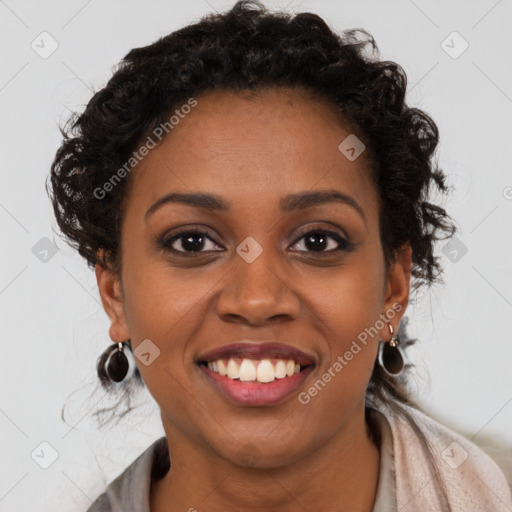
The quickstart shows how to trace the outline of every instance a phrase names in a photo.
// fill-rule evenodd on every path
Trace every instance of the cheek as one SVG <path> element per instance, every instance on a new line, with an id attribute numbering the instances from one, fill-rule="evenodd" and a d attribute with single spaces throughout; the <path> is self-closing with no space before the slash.
<path id="1" fill-rule="evenodd" d="M 356 337 L 360 332 L 374 324 L 379 317 L 383 303 L 384 273 L 384 265 L 378 253 L 378 247 L 372 248 L 368 247 L 353 255 L 346 265 L 331 269 L 322 279 L 322 283 L 314 287 L 310 287 L 309 302 L 325 318 L 331 329 L 330 335 L 339 338 L 341 344 L 345 345 L 348 340 Z M 311 275 L 311 282 L 316 281 Z"/>
<path id="2" fill-rule="evenodd" d="M 198 333 L 207 315 L 207 301 L 208 293 L 219 279 L 219 275 L 204 271 L 201 277 L 201 270 L 194 270 L 194 277 L 187 275 L 192 271 L 171 269 L 168 263 L 145 261 L 141 265 L 142 256 L 135 254 L 124 268 L 124 288 L 126 324 L 129 330 L 139 370 L 148 389 L 159 404 L 163 404 L 168 398 L 171 405 L 183 396 L 183 384 L 190 379 L 190 373 L 194 368 L 193 358 L 195 354 L 191 343 L 198 338 Z M 138 356 L 144 353 L 150 353 L 146 358 Z M 150 364 L 144 364 L 145 359 L 151 360 Z"/>
<path id="3" fill-rule="evenodd" d="M 173 269 L 170 264 L 163 259 L 149 258 L 146 254 L 134 252 L 132 257 L 124 269 L 125 310 L 127 325 L 135 338 L 134 343 L 146 338 L 154 338 L 154 342 L 168 349 L 174 349 L 178 347 L 179 339 L 184 337 L 177 335 L 194 327 L 192 320 L 197 320 L 198 311 L 212 285 L 208 272 L 197 269 Z"/>
<path id="4" fill-rule="evenodd" d="M 163 367 L 163 355 L 172 350 L 175 354 L 179 348 L 179 340 L 175 335 L 174 328 L 190 307 L 179 280 L 173 281 L 170 274 L 166 276 L 162 269 L 157 268 L 153 265 L 137 265 L 137 258 L 130 258 L 130 263 L 125 266 L 123 273 L 124 308 L 127 326 L 130 333 L 132 347 L 136 356 L 138 352 L 147 349 L 151 353 L 153 362 L 149 365 L 140 364 L 144 361 L 140 359 L 136 362 L 145 381 L 156 367 Z"/>
<path id="5" fill-rule="evenodd" d="M 323 382 L 328 382 L 333 396 L 338 396 L 343 400 L 363 393 L 372 372 L 378 349 L 378 342 L 383 324 L 380 316 L 382 312 L 384 268 L 381 260 L 371 257 L 365 259 L 363 254 L 354 264 L 340 269 L 324 281 L 324 286 L 309 294 L 309 300 L 319 321 L 317 325 L 322 326 L 323 335 L 328 342 L 329 353 L 320 371 Z"/>
<path id="6" fill-rule="evenodd" d="M 368 382 L 371 376 L 377 355 L 379 334 L 375 327 L 380 313 L 379 302 L 372 293 L 366 295 L 358 288 L 345 287 L 337 291 L 337 303 L 329 303 L 324 310 L 325 329 L 323 334 L 328 342 L 328 354 L 316 373 L 316 377 L 298 398 L 300 403 L 308 407 L 312 417 L 330 414 L 334 422 L 343 420 L 344 415 L 355 408 L 364 398 Z"/>
<path id="7" fill-rule="evenodd" d="M 171 278 L 172 274 L 155 268 L 140 273 L 133 272 L 126 287 L 126 299 L 125 306 L 126 316 L 138 369 L 148 391 L 173 423 L 182 424 L 192 432 L 194 423 L 185 419 L 195 417 L 194 406 L 196 402 L 194 392 L 187 383 L 190 379 L 190 356 L 187 351 L 188 340 L 194 339 L 194 333 L 200 323 L 197 317 L 200 294 L 191 292 L 190 285 L 186 280 Z"/>

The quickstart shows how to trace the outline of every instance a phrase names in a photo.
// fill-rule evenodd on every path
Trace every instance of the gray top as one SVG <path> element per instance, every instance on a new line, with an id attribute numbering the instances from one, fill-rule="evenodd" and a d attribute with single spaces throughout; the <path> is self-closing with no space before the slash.
<path id="1" fill-rule="evenodd" d="M 107 486 L 105 492 L 101 494 L 85 512 L 149 512 L 151 481 L 160 479 L 166 474 L 170 466 L 166 437 L 163 436 L 152 444 L 125 469 L 120 475 Z M 372 434 L 380 451 L 380 460 L 379 479 L 375 504 L 372 512 L 397 512 L 395 490 L 395 473 L 393 455 L 393 441 L 390 427 L 384 415 L 375 409 L 367 409 L 369 419 L 371 423 Z"/>

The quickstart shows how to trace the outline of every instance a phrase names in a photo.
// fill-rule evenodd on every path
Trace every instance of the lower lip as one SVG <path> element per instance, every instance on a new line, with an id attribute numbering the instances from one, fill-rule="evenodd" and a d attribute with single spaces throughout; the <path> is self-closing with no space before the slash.
<path id="1" fill-rule="evenodd" d="M 209 369 L 204 365 L 199 365 L 202 371 L 213 385 L 217 389 L 225 396 L 239 404 L 247 406 L 265 406 L 277 404 L 295 393 L 307 377 L 314 369 L 313 365 L 307 367 L 299 373 L 292 376 L 274 380 L 268 383 L 251 382 L 235 380 L 229 378 L 221 375 Z"/>

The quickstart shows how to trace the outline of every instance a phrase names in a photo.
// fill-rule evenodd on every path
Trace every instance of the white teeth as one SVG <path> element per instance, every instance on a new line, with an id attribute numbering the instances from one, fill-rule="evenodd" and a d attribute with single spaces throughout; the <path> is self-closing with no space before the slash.
<path id="1" fill-rule="evenodd" d="M 218 367 L 218 371 L 220 375 L 225 376 L 227 375 L 227 368 L 223 360 L 221 359 L 220 359 L 216 361 Z"/>
<path id="2" fill-rule="evenodd" d="M 279 379 L 283 378 L 287 376 L 286 368 L 286 364 L 283 360 L 279 360 L 276 364 L 275 369 L 275 377 Z"/>
<path id="3" fill-rule="evenodd" d="M 239 375 L 240 381 L 252 381 L 256 380 L 257 373 L 256 368 L 251 360 L 243 359 L 242 363 L 241 363 L 239 371 Z"/>
<path id="4" fill-rule="evenodd" d="M 275 378 L 275 372 L 274 367 L 269 359 L 263 359 L 259 364 L 257 370 L 257 381 L 264 383 L 273 381 Z"/>
<path id="5" fill-rule="evenodd" d="M 274 365 L 270 359 L 255 360 L 235 358 L 231 358 L 226 361 L 222 359 L 215 361 L 208 362 L 207 367 L 211 370 L 223 376 L 233 379 L 238 379 L 241 381 L 266 383 L 292 376 L 300 372 L 301 366 L 293 360 L 274 360 Z"/>
<path id="6" fill-rule="evenodd" d="M 230 379 L 234 379 L 239 378 L 240 367 L 237 362 L 233 359 L 229 359 L 229 361 L 227 367 L 227 374 L 226 374 Z"/>

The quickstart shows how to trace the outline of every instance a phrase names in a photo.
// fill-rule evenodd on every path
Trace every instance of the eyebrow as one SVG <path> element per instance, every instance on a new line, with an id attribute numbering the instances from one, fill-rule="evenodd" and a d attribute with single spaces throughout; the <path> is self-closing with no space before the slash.
<path id="1" fill-rule="evenodd" d="M 328 203 L 337 202 L 350 206 L 359 213 L 366 225 L 367 219 L 364 211 L 354 198 L 335 189 L 327 189 L 325 190 L 308 191 L 287 195 L 281 199 L 279 205 L 282 213 L 289 213 L 294 211 L 306 209 L 310 207 Z M 204 193 L 185 193 L 171 192 L 158 199 L 147 211 L 144 216 L 145 220 L 158 209 L 165 204 L 172 203 L 180 203 L 210 211 L 216 211 L 227 212 L 231 210 L 231 204 L 220 196 L 214 194 Z"/>

